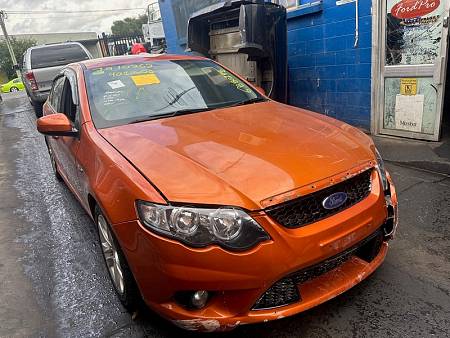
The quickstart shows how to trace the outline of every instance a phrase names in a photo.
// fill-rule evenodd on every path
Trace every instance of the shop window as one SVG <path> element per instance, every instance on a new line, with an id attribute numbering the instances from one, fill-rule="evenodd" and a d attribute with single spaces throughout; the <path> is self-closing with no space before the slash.
<path id="1" fill-rule="evenodd" d="M 393 77 L 395 78 L 385 78 L 385 100 L 384 129 L 390 129 L 408 131 L 427 134 L 433 134 L 435 126 L 435 115 L 437 103 L 437 94 L 433 79 L 432 77 L 425 77 L 403 78 Z"/>
<path id="2" fill-rule="evenodd" d="M 317 0 L 283 0 L 279 2 L 289 10 L 292 10 L 300 8 L 305 5 L 307 6 L 313 4 L 311 3 L 321 2 Z"/>

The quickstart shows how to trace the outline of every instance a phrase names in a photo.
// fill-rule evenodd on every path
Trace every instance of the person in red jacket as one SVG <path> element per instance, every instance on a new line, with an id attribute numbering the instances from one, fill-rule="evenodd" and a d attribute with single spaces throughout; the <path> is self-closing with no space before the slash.
<path id="1" fill-rule="evenodd" d="M 131 54 L 136 55 L 144 53 L 147 53 L 147 51 L 144 45 L 140 43 L 134 43 L 131 49 Z"/>

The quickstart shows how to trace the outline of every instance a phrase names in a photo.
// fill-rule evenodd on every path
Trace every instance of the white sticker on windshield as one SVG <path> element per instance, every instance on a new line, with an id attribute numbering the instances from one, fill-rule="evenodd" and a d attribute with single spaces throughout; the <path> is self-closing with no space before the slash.
<path id="1" fill-rule="evenodd" d="M 117 89 L 125 87 L 125 86 L 121 80 L 116 80 L 114 81 L 108 82 L 108 84 L 111 88 L 112 89 Z"/>

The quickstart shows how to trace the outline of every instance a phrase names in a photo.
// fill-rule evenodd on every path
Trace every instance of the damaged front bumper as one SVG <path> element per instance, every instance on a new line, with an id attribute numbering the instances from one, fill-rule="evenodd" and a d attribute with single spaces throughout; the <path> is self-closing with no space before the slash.
<path id="1" fill-rule="evenodd" d="M 323 303 L 345 292 L 372 274 L 382 263 L 387 255 L 388 246 L 381 229 L 358 245 L 343 253 L 314 267 L 299 271 L 284 278 L 269 288 L 250 311 L 242 315 L 230 318 L 226 317 L 220 318 L 196 318 L 172 320 L 175 325 L 187 330 L 208 332 L 217 331 L 228 331 L 240 325 L 251 324 L 281 319 L 305 311 Z M 268 308 L 259 308 L 267 298 L 273 297 L 274 301 L 282 299 L 282 293 L 291 293 L 291 284 L 299 298 L 293 302 Z M 276 292 L 278 297 L 266 295 Z M 327 264 L 334 265 L 329 270 Z"/>
<path id="2" fill-rule="evenodd" d="M 376 171 L 372 171 L 372 189 L 370 195 L 358 204 L 335 215 L 311 225 L 297 229 L 282 228 L 263 212 L 253 216 L 270 234 L 272 241 L 265 242 L 246 253 L 229 253 L 220 248 L 192 249 L 149 232 L 137 221 L 114 226 L 117 232 L 126 232 L 128 239 L 122 244 L 145 301 L 151 308 L 183 329 L 208 332 L 230 330 L 240 325 L 277 320 L 310 309 L 339 295 L 365 279 L 381 265 L 388 251 L 388 241 L 394 237 L 398 221 L 396 192 L 389 175 L 390 190 L 383 193 Z M 212 295 L 206 306 L 201 309 L 188 308 L 177 302 L 175 294 L 180 291 L 191 291 L 208 290 Z M 281 297 L 281 293 L 287 293 L 289 297 Z M 154 253 L 154 257 L 148 257 L 149 252 Z M 282 302 L 276 303 L 281 298 L 285 298 Z"/>
<path id="3" fill-rule="evenodd" d="M 327 301 L 345 292 L 369 276 L 381 265 L 385 258 L 388 250 L 388 242 L 383 242 L 379 252 L 372 262 L 369 263 L 355 256 L 352 257 L 334 269 L 328 272 L 298 286 L 302 298 L 301 301 L 283 307 L 261 310 L 252 310 L 245 314 L 236 317 L 210 318 L 195 318 L 171 320 L 175 325 L 187 330 L 207 332 L 232 330 L 240 325 L 251 324 L 276 320 L 291 316 L 310 309 Z"/>

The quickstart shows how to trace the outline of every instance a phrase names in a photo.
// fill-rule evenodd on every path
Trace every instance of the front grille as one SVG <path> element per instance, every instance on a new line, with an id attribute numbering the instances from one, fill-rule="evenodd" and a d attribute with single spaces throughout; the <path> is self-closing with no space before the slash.
<path id="1" fill-rule="evenodd" d="M 350 257 L 354 255 L 370 263 L 379 253 L 383 240 L 383 231 L 380 229 L 356 245 L 339 254 L 311 267 L 295 272 L 277 282 L 266 291 L 259 299 L 254 306 L 252 310 L 258 310 L 267 309 L 284 306 L 300 301 L 301 297 L 297 285 L 301 284 L 320 276 L 336 268 L 346 262 Z"/>
<path id="2" fill-rule="evenodd" d="M 354 205 L 364 199 L 370 194 L 371 188 L 371 174 L 372 170 L 368 170 L 340 183 L 313 193 L 275 206 L 270 208 L 266 209 L 266 213 L 282 226 L 289 228 L 295 228 L 302 227 L 328 217 Z M 337 208 L 329 210 L 323 207 L 322 202 L 328 197 L 339 192 L 345 192 L 347 195 L 347 199 L 344 204 Z"/>
<path id="3" fill-rule="evenodd" d="M 258 310 L 267 309 L 284 306 L 290 304 L 294 303 L 301 300 L 297 285 L 290 278 L 286 278 L 281 280 L 268 289 L 264 294 L 257 302 L 253 308 L 253 310 Z"/>

